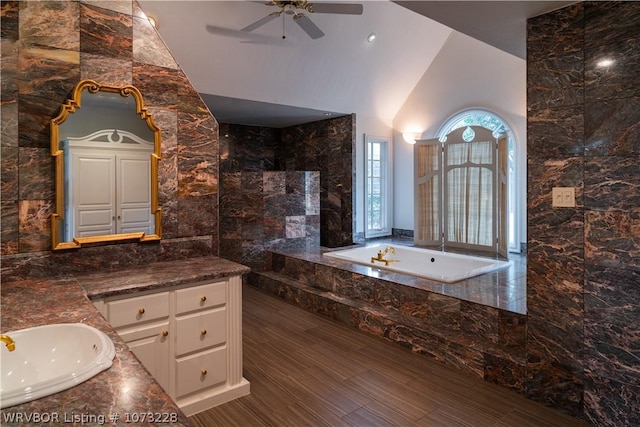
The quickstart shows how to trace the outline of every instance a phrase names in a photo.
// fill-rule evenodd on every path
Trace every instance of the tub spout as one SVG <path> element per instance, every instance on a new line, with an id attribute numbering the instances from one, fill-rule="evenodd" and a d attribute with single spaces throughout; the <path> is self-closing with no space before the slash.
<path id="1" fill-rule="evenodd" d="M 395 254 L 395 250 L 396 249 L 391 246 L 387 246 L 384 250 L 379 250 L 376 257 L 371 257 L 371 263 L 375 265 L 375 262 L 384 262 L 386 267 L 387 266 L 388 266 L 390 262 L 395 262 L 398 260 L 389 259 L 385 259 L 384 257 L 389 251 L 393 254 Z"/>
<path id="2" fill-rule="evenodd" d="M 0 337 L 0 341 L 6 345 L 6 347 L 10 352 L 15 350 L 15 343 L 13 339 L 7 335 L 1 333 Z"/>

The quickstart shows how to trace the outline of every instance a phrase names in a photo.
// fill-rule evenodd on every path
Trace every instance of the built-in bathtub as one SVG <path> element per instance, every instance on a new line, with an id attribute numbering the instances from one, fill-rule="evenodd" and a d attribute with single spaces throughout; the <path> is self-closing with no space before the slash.
<path id="1" fill-rule="evenodd" d="M 489 258 L 450 253 L 422 248 L 403 246 L 374 245 L 337 251 L 325 252 L 322 256 L 340 259 L 361 264 L 447 283 L 451 283 L 510 267 L 512 262 Z"/>

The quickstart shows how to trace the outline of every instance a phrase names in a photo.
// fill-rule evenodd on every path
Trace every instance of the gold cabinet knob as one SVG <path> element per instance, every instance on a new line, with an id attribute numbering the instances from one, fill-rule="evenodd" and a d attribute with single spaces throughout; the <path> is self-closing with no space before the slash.
<path id="1" fill-rule="evenodd" d="M 207 370 L 206 369 L 202 369 L 201 371 L 201 375 L 204 376 L 208 375 L 207 374 Z"/>
<path id="2" fill-rule="evenodd" d="M 200 299 L 201 302 L 206 302 L 207 298 L 206 296 L 201 296 Z"/>
<path id="3" fill-rule="evenodd" d="M 164 330 L 163 332 L 162 330 L 162 335 L 163 337 L 167 337 L 169 334 L 170 333 L 166 330 Z"/>
<path id="4" fill-rule="evenodd" d="M 145 313 L 145 309 L 142 307 L 141 307 L 138 309 L 138 313 L 141 315 Z"/>
<path id="5" fill-rule="evenodd" d="M 203 328 L 200 332 L 202 336 L 206 335 L 207 333 L 208 332 L 204 329 Z"/>

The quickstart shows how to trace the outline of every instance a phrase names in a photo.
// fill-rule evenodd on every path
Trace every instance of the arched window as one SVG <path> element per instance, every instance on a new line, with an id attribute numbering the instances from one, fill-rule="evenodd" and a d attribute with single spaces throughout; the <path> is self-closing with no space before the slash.
<path id="1" fill-rule="evenodd" d="M 474 126 L 480 126 L 492 130 L 494 134 L 505 133 L 508 137 L 508 203 L 507 207 L 508 223 L 508 248 L 510 252 L 520 252 L 520 240 L 518 234 L 520 218 L 517 214 L 517 204 L 518 196 L 517 192 L 516 161 L 516 144 L 513 131 L 505 120 L 497 114 L 487 109 L 475 108 L 464 110 L 453 115 L 441 126 L 436 136 L 441 140 L 452 131 L 461 127 Z"/>

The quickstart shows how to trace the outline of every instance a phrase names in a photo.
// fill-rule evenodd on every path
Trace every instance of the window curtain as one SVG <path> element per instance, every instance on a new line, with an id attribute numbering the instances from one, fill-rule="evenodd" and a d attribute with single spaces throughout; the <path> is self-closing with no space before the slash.
<path id="1" fill-rule="evenodd" d="M 493 140 L 473 142 L 451 143 L 447 144 L 446 165 L 447 174 L 446 193 L 446 220 L 447 228 L 446 239 L 450 242 L 486 246 L 491 246 L 493 237 L 493 216 L 494 212 L 493 183 L 494 177 L 491 167 L 493 162 L 494 144 Z"/>

